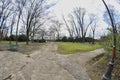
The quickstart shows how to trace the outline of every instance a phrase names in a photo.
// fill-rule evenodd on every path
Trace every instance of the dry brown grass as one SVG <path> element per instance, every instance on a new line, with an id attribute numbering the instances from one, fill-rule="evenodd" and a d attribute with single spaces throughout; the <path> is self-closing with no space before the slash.
<path id="1" fill-rule="evenodd" d="M 110 56 L 102 56 L 104 57 L 99 57 L 95 60 L 94 58 L 92 61 L 91 60 L 87 66 L 89 75 L 90 76 L 92 80 L 101 80 L 101 79 L 104 73 L 105 74 L 106 73 L 110 59 Z M 114 69 L 112 73 L 112 80 L 120 80 L 120 58 L 116 58 L 115 63 Z"/>
<path id="2" fill-rule="evenodd" d="M 24 44 L 19 46 L 18 52 L 29 55 L 30 54 L 35 51 L 39 49 L 41 49 L 42 46 L 46 44 L 44 43 L 32 43 L 28 45 Z"/>
<path id="3" fill-rule="evenodd" d="M 34 51 L 39 49 L 44 45 L 47 43 L 31 43 L 28 45 L 27 46 L 25 42 L 20 42 L 18 43 L 19 45 L 18 50 L 17 51 L 21 53 L 29 55 L 30 54 Z M 1 42 L 0 43 L 0 51 L 4 51 L 8 50 L 9 42 L 7 41 L 3 41 Z M 12 43 L 15 44 L 15 42 Z"/>

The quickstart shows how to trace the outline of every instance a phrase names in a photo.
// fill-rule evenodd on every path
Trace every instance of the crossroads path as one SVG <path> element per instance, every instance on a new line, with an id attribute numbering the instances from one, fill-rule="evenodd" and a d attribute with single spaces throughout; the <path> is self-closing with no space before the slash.
<path id="1" fill-rule="evenodd" d="M 58 53 L 57 50 L 58 46 L 54 43 L 52 42 L 48 44 L 42 46 L 42 49 L 40 46 L 40 49 L 36 51 L 31 54 L 30 53 L 30 57 L 21 53 L 16 52 L 4 51 L 0 52 L 0 80 L 91 80 L 88 75 L 86 71 L 86 69 L 85 64 L 93 58 L 103 53 L 105 51 L 102 49 L 100 49 L 93 51 L 82 53 L 73 54 L 67 55 L 63 55 Z"/>

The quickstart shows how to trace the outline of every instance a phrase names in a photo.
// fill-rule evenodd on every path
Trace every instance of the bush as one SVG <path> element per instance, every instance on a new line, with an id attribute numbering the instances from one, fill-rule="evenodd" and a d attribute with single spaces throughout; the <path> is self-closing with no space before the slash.
<path id="1" fill-rule="evenodd" d="M 27 39 L 26 35 L 19 35 L 18 37 L 18 41 L 21 42 L 27 41 Z"/>
<path id="2" fill-rule="evenodd" d="M 26 35 L 22 34 L 23 35 L 18 35 L 18 40 L 19 42 L 23 42 L 27 40 L 27 39 Z M 8 37 L 6 37 L 2 40 L 11 41 L 9 40 L 13 41 L 16 41 L 16 35 L 11 35 Z"/>
<path id="3" fill-rule="evenodd" d="M 85 41 L 88 42 L 92 42 L 93 40 L 93 38 L 87 37 L 86 37 Z"/>
<path id="4" fill-rule="evenodd" d="M 40 43 L 46 42 L 46 40 L 44 39 L 39 40 Z"/>
<path id="5" fill-rule="evenodd" d="M 33 42 L 37 42 L 42 43 L 47 41 L 44 39 L 42 39 L 38 40 L 40 39 L 36 39 L 34 40 L 33 41 Z"/>
<path id="6" fill-rule="evenodd" d="M 10 35 L 9 38 L 9 40 L 14 41 L 16 40 L 16 36 L 14 35 Z"/>
<path id="7" fill-rule="evenodd" d="M 109 28 L 108 31 L 109 29 L 109 34 L 105 36 L 102 36 L 101 39 L 102 44 L 105 49 L 109 52 L 111 52 L 113 47 L 113 41 L 114 43 L 113 38 L 113 33 Z M 118 27 L 118 29 L 117 32 L 118 30 L 116 37 L 116 45 L 117 53 L 119 53 L 120 53 L 120 32 L 119 31 L 120 29 Z M 119 55 L 120 55 L 120 54 L 117 54 Z M 119 27 L 120 27 L 120 26 L 119 25 Z"/>
<path id="8" fill-rule="evenodd" d="M 77 38 L 68 37 L 68 38 L 65 36 L 61 39 L 55 41 L 66 42 L 83 42 L 83 39 L 81 38 L 75 37 Z M 85 38 L 85 42 L 92 42 L 93 40 L 93 38 L 87 37 Z M 95 41 L 96 41 L 96 40 L 95 39 Z"/>
<path id="9" fill-rule="evenodd" d="M 66 36 L 64 36 L 61 40 L 61 41 L 66 42 L 68 41 Z"/>
<path id="10" fill-rule="evenodd" d="M 3 38 L 3 40 L 8 41 L 9 41 L 9 37 L 7 36 Z"/>
<path id="11" fill-rule="evenodd" d="M 74 38 L 70 37 L 68 38 L 68 42 L 74 42 L 75 41 Z"/>
<path id="12" fill-rule="evenodd" d="M 74 41 L 77 42 L 82 42 L 82 38 L 80 38 L 76 37 Z"/>

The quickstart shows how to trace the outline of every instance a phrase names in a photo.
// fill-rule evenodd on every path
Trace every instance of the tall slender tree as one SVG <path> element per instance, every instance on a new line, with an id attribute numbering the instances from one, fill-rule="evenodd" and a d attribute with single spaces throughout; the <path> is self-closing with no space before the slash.
<path id="1" fill-rule="evenodd" d="M 11 19 L 10 31 L 10 35 L 11 37 L 13 32 L 13 27 L 15 23 L 15 17 L 16 15 L 14 13 L 12 20 Z M 11 46 L 12 42 L 10 41 L 12 41 L 10 36 L 10 39 L 9 43 Z"/>
<path id="2" fill-rule="evenodd" d="M 26 4 L 26 0 L 16 0 L 16 4 L 15 2 L 17 8 L 16 9 L 16 10 L 18 14 L 17 21 L 16 34 L 16 45 L 18 45 L 18 34 L 19 30 L 18 32 L 19 28 L 19 25 L 22 14 L 24 7 Z"/>
<path id="3" fill-rule="evenodd" d="M 87 19 L 85 18 L 86 14 L 86 10 L 83 8 L 78 7 L 80 8 L 75 8 L 74 13 L 74 15 L 77 20 L 76 22 L 77 22 L 79 29 L 78 27 L 78 32 L 81 32 L 82 41 L 85 42 L 85 39 L 88 29 L 93 22 L 95 20 L 91 17 L 93 16 L 89 16 L 89 19 Z M 86 24 L 85 22 L 86 20 Z"/>
<path id="4" fill-rule="evenodd" d="M 0 41 L 2 39 L 4 30 L 5 28 L 6 23 L 8 18 L 11 14 L 11 10 L 10 12 L 11 6 L 11 0 L 0 0 L 0 5 L 1 3 L 0 10 Z"/>
<path id="5" fill-rule="evenodd" d="M 27 3 L 30 4 L 26 6 L 24 17 L 25 15 L 25 17 L 23 21 L 25 24 L 25 28 L 26 32 L 25 30 L 27 38 L 26 44 L 28 45 L 29 44 L 29 40 L 31 35 L 34 36 L 35 33 L 38 28 L 38 31 L 41 31 L 39 30 L 42 25 L 47 21 L 45 20 L 49 20 L 48 17 L 49 12 L 47 12 L 48 9 L 54 5 L 50 5 L 50 6 L 46 8 L 46 6 L 49 6 L 46 4 L 46 0 L 32 0 Z"/>
<path id="6" fill-rule="evenodd" d="M 95 33 L 97 26 L 97 16 L 93 14 L 89 15 L 91 16 L 91 20 L 93 21 L 91 26 L 92 36 L 92 44 L 95 44 Z"/>
<path id="7" fill-rule="evenodd" d="M 73 36 L 74 31 L 73 27 L 74 28 L 72 23 L 74 22 L 72 21 L 69 22 L 72 24 L 72 27 L 68 24 L 64 16 L 63 15 L 63 20 L 67 28 L 67 30 L 69 34 L 69 35 L 72 39 L 74 35 Z M 71 20 L 73 20 L 72 18 Z"/>
<path id="8" fill-rule="evenodd" d="M 63 23 L 59 22 L 61 21 L 56 20 L 52 20 L 52 24 L 51 28 L 57 33 L 57 40 L 60 40 L 60 34 Z"/>

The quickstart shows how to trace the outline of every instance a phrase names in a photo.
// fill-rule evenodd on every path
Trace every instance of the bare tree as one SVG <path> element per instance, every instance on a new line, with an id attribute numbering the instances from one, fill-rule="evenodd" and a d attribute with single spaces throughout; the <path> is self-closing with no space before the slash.
<path id="1" fill-rule="evenodd" d="M 27 7 L 26 10 L 26 14 L 24 14 L 26 18 L 24 18 L 23 22 L 25 23 L 25 27 L 26 31 L 25 30 L 27 38 L 26 44 L 28 45 L 29 43 L 29 39 L 31 35 L 33 39 L 33 37 L 34 37 L 36 30 L 41 31 L 39 30 L 42 25 L 46 22 L 46 20 L 48 20 L 48 17 L 47 19 L 46 18 L 48 14 L 47 9 L 49 8 L 46 8 L 46 0 L 32 0 L 27 3 L 30 4 L 25 7 Z M 49 6 L 52 7 L 52 6 L 53 5 Z"/>
<path id="2" fill-rule="evenodd" d="M 57 40 L 60 40 L 60 34 L 61 28 L 63 24 L 64 23 L 59 22 L 61 21 L 56 20 L 52 20 L 52 24 L 51 29 L 55 31 L 57 34 Z"/>
<path id="3" fill-rule="evenodd" d="M 48 31 L 48 35 L 50 38 L 50 40 L 56 40 L 55 35 L 56 32 L 53 28 L 49 27 Z"/>
<path id="4" fill-rule="evenodd" d="M 12 35 L 13 31 L 13 27 L 15 23 L 15 17 L 16 15 L 14 13 L 12 20 L 11 19 L 10 31 L 10 37 Z M 11 44 L 11 37 L 10 40 L 9 44 Z"/>
<path id="5" fill-rule="evenodd" d="M 89 16 L 91 17 L 91 21 L 93 21 L 91 25 L 92 37 L 93 41 L 92 42 L 93 45 L 95 43 L 95 39 L 94 36 L 95 38 L 95 33 L 97 26 L 97 19 L 96 15 L 92 14 Z"/>
<path id="6" fill-rule="evenodd" d="M 1 3 L 0 8 L 0 39 L 2 39 L 3 35 L 3 33 L 5 29 L 6 25 L 5 27 L 8 17 L 10 16 L 11 12 L 10 13 L 11 4 L 11 0 L 0 0 L 0 5 Z"/>
<path id="7" fill-rule="evenodd" d="M 72 31 L 71 31 L 74 36 L 78 38 L 82 37 L 81 36 L 80 29 L 81 28 L 77 26 L 77 23 L 75 17 L 71 14 L 69 15 L 70 17 L 69 24 L 70 22 L 72 29 L 71 27 Z"/>
<path id="8" fill-rule="evenodd" d="M 93 20 L 90 15 L 89 19 L 87 19 L 85 18 L 86 14 L 86 10 L 83 8 L 78 7 L 80 8 L 75 8 L 74 11 L 74 15 L 77 21 L 78 25 L 79 29 L 78 27 L 78 32 L 81 32 L 82 41 L 85 42 L 85 39 L 88 29 L 92 23 L 93 21 Z M 85 23 L 85 21 L 86 21 L 86 22 Z"/>
<path id="9" fill-rule="evenodd" d="M 68 24 L 64 16 L 63 15 L 63 19 L 66 25 L 67 29 L 68 32 L 70 37 L 73 38 L 74 30 L 73 24 L 74 26 L 73 22 L 73 18 L 71 22 L 70 20 L 71 26 Z"/>
<path id="10" fill-rule="evenodd" d="M 42 40 L 45 39 L 44 37 L 47 33 L 46 29 L 42 28 L 41 30 L 40 28 L 40 34 L 38 35 L 40 35 Z"/>
<path id="11" fill-rule="evenodd" d="M 95 42 L 95 37 L 94 39 L 95 35 L 95 32 L 97 27 L 96 23 L 96 21 L 92 27 L 91 25 L 92 36 L 92 40 L 93 38 L 92 44 L 96 43 Z"/>
<path id="12" fill-rule="evenodd" d="M 16 0 L 16 4 L 15 2 L 17 8 L 16 11 L 16 13 L 18 13 L 17 23 L 16 34 L 16 45 L 18 45 L 17 41 L 19 40 L 17 39 L 18 37 L 19 24 L 21 16 L 22 16 L 22 12 L 26 3 L 26 0 Z"/>
<path id="13" fill-rule="evenodd" d="M 43 30 L 45 30 L 42 26 L 44 26 L 45 23 L 47 23 L 47 21 L 49 21 L 51 19 L 51 17 L 46 16 L 46 18 L 45 17 L 44 18 L 39 18 L 39 19 L 38 18 L 35 18 L 35 20 L 33 21 L 33 26 L 31 27 L 30 36 L 31 37 L 31 41 L 33 41 L 35 34 L 37 34 L 42 32 L 44 32 Z M 40 16 L 44 17 L 41 14 Z M 47 14 L 46 14 L 47 15 Z M 40 31 L 41 31 L 41 32 Z"/>
<path id="14" fill-rule="evenodd" d="M 79 8 L 75 8 L 73 12 L 74 13 L 69 14 L 69 20 L 66 20 L 64 16 L 63 17 L 64 23 L 66 24 L 67 30 L 71 38 L 72 37 L 73 38 L 74 37 L 78 38 L 82 38 L 82 41 L 85 42 L 85 38 L 88 30 L 90 26 L 90 24 L 91 26 L 94 21 L 94 16 L 92 15 L 87 15 L 85 9 L 83 8 L 77 7 Z"/>

